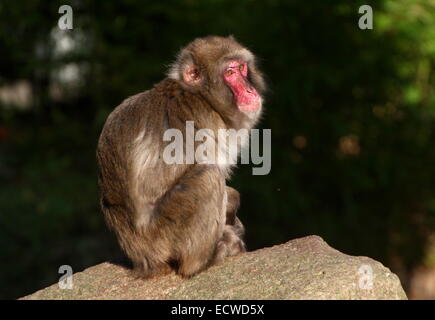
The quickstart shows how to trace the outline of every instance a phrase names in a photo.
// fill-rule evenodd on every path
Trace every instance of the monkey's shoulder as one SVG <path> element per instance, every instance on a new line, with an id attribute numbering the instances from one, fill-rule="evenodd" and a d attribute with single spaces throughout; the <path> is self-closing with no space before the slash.
<path id="1" fill-rule="evenodd" d="M 184 89 L 181 84 L 177 81 L 169 79 L 165 79 L 160 82 L 154 85 L 153 89 L 150 90 L 150 94 L 151 94 L 162 97 L 163 98 L 173 98 L 175 97 L 183 94 Z"/>
<path id="2" fill-rule="evenodd" d="M 196 98 L 196 100 L 201 97 L 198 91 L 186 85 L 184 85 L 178 80 L 177 80 L 167 78 L 154 85 L 154 87 L 149 91 L 149 95 L 152 95 L 154 99 L 162 99 L 168 102 L 177 100 L 182 101 L 190 101 Z"/>
<path id="3" fill-rule="evenodd" d="M 180 82 L 172 79 L 165 79 L 154 85 L 154 87 L 150 89 L 132 96 L 126 99 L 114 110 L 113 114 L 120 113 L 133 113 L 138 112 L 143 113 L 149 111 L 155 112 L 160 109 L 164 109 L 168 106 L 182 104 L 188 103 L 189 105 L 194 99 L 196 104 L 197 102 L 201 98 L 199 94 L 182 85 Z"/>

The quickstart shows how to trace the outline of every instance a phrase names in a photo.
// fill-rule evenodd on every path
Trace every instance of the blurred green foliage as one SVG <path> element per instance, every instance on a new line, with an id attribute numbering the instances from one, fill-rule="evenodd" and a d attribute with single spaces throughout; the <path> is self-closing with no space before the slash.
<path id="1" fill-rule="evenodd" d="M 118 256 L 119 250 L 106 229 L 99 211 L 94 152 L 98 136 L 106 117 L 115 106 L 128 96 L 147 89 L 161 79 L 178 49 L 196 37 L 210 34 L 233 35 L 257 54 L 270 88 L 266 98 L 266 113 L 260 127 L 272 129 L 272 172 L 266 176 L 251 176 L 251 166 L 241 165 L 231 182 L 242 194 L 241 218 L 247 228 L 247 242 L 250 250 L 310 234 L 318 234 L 334 247 L 348 254 L 371 256 L 398 272 L 406 287 L 407 276 L 414 266 L 433 261 L 425 256 L 429 239 L 435 231 L 435 149 L 432 144 L 435 137 L 435 0 L 334 1 L 314 0 L 309 2 L 282 0 L 248 1 L 213 0 L 155 1 L 125 0 L 121 2 L 79 0 L 71 1 L 55 1 L 29 0 L 17 2 L 0 0 L 0 88 L 23 80 L 31 85 L 33 99 L 29 108 L 22 108 L 3 102 L 0 109 L 0 298 L 12 298 L 25 295 L 57 281 L 59 265 L 70 264 L 75 271 Z M 58 31 L 58 7 L 69 3 L 74 11 L 74 30 Z M 374 30 L 358 29 L 358 7 L 369 3 L 374 9 Z M 64 81 L 61 76 L 66 67 L 75 70 L 79 81 Z M 59 49 L 60 39 L 74 44 L 69 50 Z"/>

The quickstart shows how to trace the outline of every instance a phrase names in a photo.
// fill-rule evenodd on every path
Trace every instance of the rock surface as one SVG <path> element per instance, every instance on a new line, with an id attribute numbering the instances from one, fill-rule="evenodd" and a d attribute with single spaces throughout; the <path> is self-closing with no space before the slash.
<path id="1" fill-rule="evenodd" d="M 398 277 L 380 263 L 369 258 L 346 255 L 330 247 L 319 236 L 309 236 L 288 242 L 284 244 L 247 253 L 227 259 L 223 264 L 212 267 L 189 280 L 184 280 L 174 274 L 148 280 L 134 279 L 127 268 L 108 263 L 100 264 L 73 275 L 73 289 L 62 289 L 56 284 L 27 296 L 21 299 L 407 299 Z"/>

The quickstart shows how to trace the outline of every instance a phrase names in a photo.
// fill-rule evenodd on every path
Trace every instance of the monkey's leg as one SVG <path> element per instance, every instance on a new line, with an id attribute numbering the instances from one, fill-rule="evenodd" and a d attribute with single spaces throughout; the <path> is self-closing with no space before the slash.
<path id="1" fill-rule="evenodd" d="M 159 234 L 167 236 L 172 247 L 173 257 L 178 263 L 178 273 L 185 277 L 193 276 L 207 267 L 212 260 L 218 241 L 222 237 L 225 224 L 226 204 L 225 182 L 224 178 L 217 167 L 206 165 L 196 165 L 191 167 L 161 199 L 155 214 L 159 228 Z"/>

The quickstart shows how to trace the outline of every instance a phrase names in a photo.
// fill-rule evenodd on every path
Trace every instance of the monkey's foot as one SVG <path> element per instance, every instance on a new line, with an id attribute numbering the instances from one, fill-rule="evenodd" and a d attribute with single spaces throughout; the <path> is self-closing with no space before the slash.
<path id="1" fill-rule="evenodd" d="M 239 230 L 234 226 L 226 225 L 224 231 L 222 238 L 219 241 L 217 245 L 214 257 L 212 264 L 217 264 L 224 260 L 225 257 L 234 256 L 238 254 L 246 251 L 246 245 L 242 239 L 239 235 L 240 230 Z"/>

